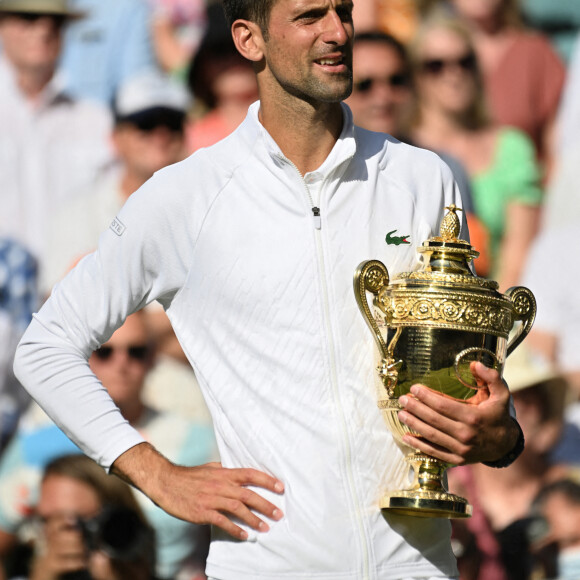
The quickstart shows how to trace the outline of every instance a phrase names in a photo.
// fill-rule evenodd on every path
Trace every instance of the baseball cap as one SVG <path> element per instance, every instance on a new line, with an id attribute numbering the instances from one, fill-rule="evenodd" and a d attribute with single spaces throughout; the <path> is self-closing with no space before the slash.
<path id="1" fill-rule="evenodd" d="M 156 71 L 148 71 L 132 77 L 121 86 L 117 93 L 114 103 L 114 111 L 117 122 L 127 121 L 132 122 L 153 113 L 173 113 L 184 117 L 190 105 L 190 96 L 184 87 L 168 76 Z"/>

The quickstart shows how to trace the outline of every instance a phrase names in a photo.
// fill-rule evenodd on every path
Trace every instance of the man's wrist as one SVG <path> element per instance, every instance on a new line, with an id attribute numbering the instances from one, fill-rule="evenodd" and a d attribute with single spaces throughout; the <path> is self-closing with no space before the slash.
<path id="1" fill-rule="evenodd" d="M 525 444 L 525 440 L 523 432 L 518 422 L 512 417 L 512 419 L 518 430 L 518 436 L 515 444 L 509 452 L 501 458 L 495 461 L 483 462 L 484 465 L 495 468 L 502 468 L 507 467 L 515 461 L 523 451 Z"/>
<path id="2" fill-rule="evenodd" d="M 111 473 L 119 477 L 148 496 L 148 487 L 157 483 L 160 476 L 164 474 L 171 463 L 148 442 L 143 442 L 131 448 L 116 459 L 111 467 Z"/>

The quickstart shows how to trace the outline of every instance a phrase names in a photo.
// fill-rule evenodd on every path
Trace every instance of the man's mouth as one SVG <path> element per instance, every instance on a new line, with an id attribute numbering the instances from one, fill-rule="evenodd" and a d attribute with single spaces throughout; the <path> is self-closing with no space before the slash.
<path id="1" fill-rule="evenodd" d="M 328 56 L 320 58 L 315 60 L 316 63 L 322 66 L 336 67 L 344 64 L 344 58 L 342 54 L 337 56 Z"/>

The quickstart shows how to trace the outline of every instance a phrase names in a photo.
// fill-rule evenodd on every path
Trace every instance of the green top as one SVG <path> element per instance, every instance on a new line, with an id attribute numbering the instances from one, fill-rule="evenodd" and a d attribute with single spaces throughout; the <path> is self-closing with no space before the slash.
<path id="1" fill-rule="evenodd" d="M 542 200 L 542 190 L 540 186 L 540 173 L 535 156 L 533 143 L 524 133 L 516 129 L 506 127 L 501 129 L 498 136 L 493 163 L 486 171 L 475 174 L 472 178 L 473 200 L 476 214 L 488 230 L 490 237 L 490 250 L 493 270 L 496 270 L 496 262 L 505 226 L 506 210 L 509 203 L 514 202 L 534 206 L 540 205 Z"/>

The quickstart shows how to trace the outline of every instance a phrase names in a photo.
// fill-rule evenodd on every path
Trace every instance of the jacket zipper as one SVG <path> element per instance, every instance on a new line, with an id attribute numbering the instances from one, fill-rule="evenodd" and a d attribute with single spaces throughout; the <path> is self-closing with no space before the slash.
<path id="1" fill-rule="evenodd" d="M 352 452 L 346 422 L 344 409 L 339 396 L 334 342 L 332 338 L 332 331 L 330 309 L 328 297 L 328 288 L 325 276 L 325 263 L 321 235 L 321 221 L 320 208 L 315 205 L 309 188 L 303 176 L 295 164 L 284 156 L 282 159 L 291 165 L 297 171 L 311 207 L 314 221 L 319 277 L 322 289 L 324 320 L 330 360 L 331 380 L 334 402 L 338 409 L 345 453 L 346 471 L 349 491 L 355 507 L 355 513 L 363 554 L 363 580 L 370 580 L 369 567 L 369 546 L 365 532 L 361 512 L 362 512 L 356 492 L 352 467 Z"/>

